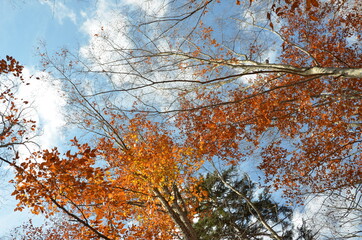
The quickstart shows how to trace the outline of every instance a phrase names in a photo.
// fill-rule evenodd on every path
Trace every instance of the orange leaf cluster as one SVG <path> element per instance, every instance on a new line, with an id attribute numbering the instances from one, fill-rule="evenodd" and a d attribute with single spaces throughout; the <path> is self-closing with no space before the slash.
<path id="1" fill-rule="evenodd" d="M 68 150 L 63 159 L 57 149 L 41 151 L 37 153 L 18 167 L 16 178 L 17 187 L 13 194 L 19 202 L 18 210 L 25 206 L 30 207 L 33 213 L 45 212 L 49 216 L 59 211 L 69 215 L 80 224 L 77 238 L 102 237 L 108 239 L 173 239 L 175 233 L 175 224 L 170 216 L 169 210 L 164 208 L 164 204 L 174 206 L 176 199 L 181 199 L 181 192 L 183 201 L 187 202 L 189 198 L 194 202 L 195 195 L 186 190 L 188 185 L 193 181 L 192 173 L 198 170 L 198 166 L 202 164 L 194 155 L 192 149 L 178 145 L 169 137 L 170 133 L 159 126 L 142 117 L 135 117 L 127 125 L 119 126 L 118 131 L 123 132 L 123 138 L 126 148 L 122 149 L 116 144 L 114 139 L 99 139 L 95 148 L 91 148 L 88 144 L 80 144 L 77 139 L 72 140 L 73 144 L 78 150 L 73 154 Z M 187 205 L 187 218 L 192 214 L 192 205 Z"/>
<path id="2" fill-rule="evenodd" d="M 178 116 L 178 125 L 187 137 L 187 141 L 190 146 L 196 146 L 207 159 L 221 159 L 228 163 L 234 164 L 255 153 L 255 148 L 261 151 L 261 162 L 259 166 L 267 175 L 267 182 L 274 181 L 275 188 L 283 188 L 286 194 L 291 197 L 310 192 L 323 192 L 331 189 L 352 187 L 362 182 L 361 157 L 361 112 L 362 106 L 361 97 L 362 89 L 361 78 L 325 77 L 321 74 L 306 77 L 292 74 L 270 74 L 258 77 L 252 83 L 228 88 L 200 88 L 191 100 L 190 95 L 184 95 L 181 105 L 183 110 Z M 318 7 L 313 13 L 320 21 L 311 21 L 307 14 L 291 14 L 284 17 L 287 22 L 280 32 L 286 40 L 282 45 L 281 62 L 293 66 L 310 66 L 352 68 L 362 68 L 361 48 L 347 40 L 352 36 L 361 41 L 360 29 L 362 21 L 355 16 L 359 16 L 357 3 L 341 8 L 349 8 L 339 12 L 337 2 L 320 4 L 316 1 L 307 1 L 308 4 Z M 220 67 L 227 67 L 228 61 L 220 61 Z M 204 71 L 201 76 L 211 75 L 212 71 Z M 304 51 L 289 43 L 297 43 Z"/>

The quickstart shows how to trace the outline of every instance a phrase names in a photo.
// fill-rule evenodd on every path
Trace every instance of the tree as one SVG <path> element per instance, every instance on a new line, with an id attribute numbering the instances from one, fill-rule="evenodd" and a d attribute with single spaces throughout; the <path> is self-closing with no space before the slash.
<path id="1" fill-rule="evenodd" d="M 0 148 L 1 150 L 0 163 L 6 162 L 11 163 L 10 158 L 18 159 L 17 146 L 26 145 L 33 142 L 32 141 L 36 127 L 34 120 L 27 119 L 28 109 L 26 106 L 29 105 L 29 101 L 22 99 L 18 99 L 16 96 L 16 92 L 21 84 L 26 84 L 22 76 L 23 66 L 12 57 L 6 55 L 6 59 L 0 59 L 0 81 L 1 79 L 0 88 L 0 116 L 1 120 L 0 125 Z"/>
<path id="2" fill-rule="evenodd" d="M 230 74 L 230 71 L 213 80 L 224 82 L 243 75 L 258 73 L 258 78 L 251 84 L 240 84 L 236 87 L 200 90 L 196 95 L 197 102 L 185 95 L 180 121 L 185 124 L 185 130 L 193 144 L 204 144 L 205 149 L 215 148 L 220 149 L 218 153 L 222 158 L 226 158 L 220 154 L 232 152 L 235 162 L 242 156 L 250 155 L 250 152 L 244 150 L 237 155 L 241 142 L 250 142 L 258 148 L 262 147 L 260 168 L 264 170 L 269 180 L 274 181 L 275 188 L 284 187 L 287 195 L 294 196 L 308 192 L 318 192 L 347 187 L 352 187 L 361 182 L 360 155 L 361 138 L 360 127 L 361 59 L 356 53 L 362 52 L 357 45 L 347 42 L 348 36 L 361 37 L 357 30 L 361 23 L 360 21 L 351 21 L 342 26 L 348 19 L 356 16 L 358 8 L 356 1 L 348 6 L 341 6 L 334 2 L 330 5 L 324 4 L 314 13 L 320 21 L 313 21 L 300 10 L 284 19 L 287 23 L 278 33 L 271 29 L 267 30 L 274 33 L 283 40 L 280 58 L 281 64 L 265 64 L 251 60 L 244 55 L 245 60 L 239 60 L 238 56 L 226 58 L 208 56 L 201 51 L 196 57 L 186 53 L 187 60 L 201 62 L 206 69 L 208 64 L 214 69 L 234 68 L 238 73 Z M 338 70 L 355 72 L 357 75 L 337 74 Z M 288 68 L 293 66 L 302 71 L 298 73 Z M 261 138 L 264 134 L 269 134 L 269 139 Z M 344 9 L 343 13 L 338 11 L 337 7 Z M 323 27 L 327 27 L 325 32 L 319 31 Z M 302 65 L 309 65 L 304 71 Z M 328 69 L 335 71 L 336 75 L 332 74 Z M 312 70 L 321 68 L 321 72 Z"/>
<path id="3" fill-rule="evenodd" d="M 19 165 L 14 165 L 17 171 L 15 179 L 16 189 L 13 194 L 19 202 L 18 210 L 22 210 L 26 206 L 32 209 L 35 214 L 44 213 L 48 216 L 52 216 L 59 211 L 74 220 L 78 230 L 73 238 L 79 239 L 90 238 L 115 239 L 137 239 L 141 238 L 152 239 L 171 239 L 180 234 L 175 229 L 176 224 L 186 239 L 196 239 L 190 220 L 193 213 L 193 202 L 188 199 L 190 194 L 193 199 L 198 196 L 188 189 L 193 180 L 192 173 L 199 165 L 196 160 L 192 150 L 179 145 L 167 136 L 167 131 L 139 116 L 131 120 L 128 124 L 118 126 L 117 131 L 123 132 L 122 145 L 117 145 L 116 139 L 99 138 L 96 148 L 92 148 L 87 144 L 80 144 L 75 138 L 72 143 L 79 150 L 73 154 L 69 150 L 62 159 L 57 149 L 40 151 Z"/>
<path id="4" fill-rule="evenodd" d="M 317 239 L 316 236 L 318 234 L 307 228 L 306 224 L 304 220 L 302 224 L 299 228 L 298 226 L 298 231 L 299 237 L 298 235 L 297 240 L 303 240 L 301 239 L 310 240 Z"/>
<path id="5" fill-rule="evenodd" d="M 181 6 L 175 2 L 169 6 L 180 12 L 180 17 L 168 16 L 151 20 L 149 16 L 137 20 L 135 15 L 129 14 L 135 25 L 123 25 L 115 33 L 103 25 L 90 41 L 91 48 L 81 50 L 81 58 L 64 49 L 55 60 L 44 54 L 44 63 L 59 73 L 68 83 L 77 113 L 81 111 L 92 124 L 107 125 L 99 114 L 94 114 L 94 107 L 100 114 L 105 109 L 116 114 L 136 111 L 154 114 L 174 114 L 179 128 L 188 139 L 188 145 L 198 149 L 209 160 L 216 157 L 230 163 L 236 163 L 251 156 L 254 150 L 261 151 L 260 169 L 264 170 L 268 182 L 273 181 L 276 189 L 283 187 L 287 196 L 294 197 L 312 192 L 316 193 L 341 188 L 352 188 L 361 182 L 360 162 L 361 130 L 361 49 L 358 43 L 361 39 L 360 7 L 357 1 L 334 1 L 327 3 L 316 1 L 294 1 L 291 14 L 280 14 L 273 5 L 266 2 L 239 7 L 245 11 L 244 18 L 237 15 L 240 9 L 230 10 L 226 2 L 202 1 L 193 1 Z M 213 17 L 226 8 L 232 20 Z M 123 34 L 128 37 L 124 42 L 118 42 L 117 36 Z M 97 78 L 96 82 L 84 83 L 83 78 Z M 90 130 L 81 118 L 78 124 Z M 268 60 L 268 53 L 274 53 L 278 56 Z M 286 10 L 290 7 L 291 1 L 285 1 Z M 72 78 L 84 74 L 80 81 Z M 271 21 L 276 26 L 267 27 Z M 275 14 L 267 10 L 275 9 Z M 267 11 L 260 11 L 266 7 Z"/>
<path id="6" fill-rule="evenodd" d="M 201 201 L 200 206 L 196 209 L 198 220 L 194 225 L 200 239 L 266 239 L 266 237 L 273 238 L 273 237 L 256 218 L 252 218 L 256 215 L 248 203 L 235 192 L 224 184 L 216 172 L 201 177 L 200 187 L 200 191 L 205 191 L 208 193 Z M 293 232 L 291 220 L 292 214 L 292 209 L 281 205 L 273 201 L 269 193 L 265 190 L 256 194 L 256 187 L 245 174 L 241 179 L 237 174 L 236 169 L 232 167 L 222 172 L 222 179 L 232 184 L 233 188 L 237 190 L 249 198 L 262 215 L 263 219 L 276 229 L 280 229 L 278 234 L 283 239 L 292 239 Z"/>

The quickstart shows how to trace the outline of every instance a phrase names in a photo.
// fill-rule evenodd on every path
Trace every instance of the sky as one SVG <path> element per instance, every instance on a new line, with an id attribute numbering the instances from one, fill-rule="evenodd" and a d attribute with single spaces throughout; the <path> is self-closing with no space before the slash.
<path id="1" fill-rule="evenodd" d="M 20 88 L 17 94 L 22 97 L 31 101 L 34 109 L 32 119 L 37 121 L 42 133 L 37 140 L 43 148 L 50 148 L 59 144 L 65 138 L 62 134 L 61 129 L 65 123 L 61 112 L 62 108 L 65 104 L 65 99 L 62 99 L 60 87 L 56 83 L 56 81 L 50 81 L 52 76 L 42 71 L 39 54 L 37 48 L 45 44 L 48 51 L 53 52 L 60 48 L 64 48 L 75 49 L 87 43 L 89 34 L 84 27 L 84 23 L 96 12 L 97 6 L 94 1 L 87 1 L 81 0 L 77 1 L 15 0 L 1 0 L 0 9 L 0 58 L 3 59 L 7 55 L 13 56 L 16 59 L 25 67 L 24 72 L 25 77 L 32 75 L 41 76 L 39 81 L 32 78 L 30 86 Z M 0 237 L 4 235 L 11 229 L 19 225 L 30 216 L 33 218 L 28 211 L 18 212 L 13 211 L 16 201 L 10 197 L 11 189 L 4 181 L 0 186 Z M 34 221 L 41 222 L 41 217 L 37 217 Z M 11 174 L 7 174 L 8 179 Z"/>
<path id="2" fill-rule="evenodd" d="M 165 12 L 160 10 L 164 0 L 156 0 L 149 2 L 130 0 L 49 0 L 0 0 L 6 2 L 0 6 L 0 58 L 10 55 L 19 61 L 25 68 L 24 72 L 27 76 L 34 75 L 40 76 L 40 80 L 31 79 L 31 84 L 20 89 L 18 94 L 25 99 L 31 99 L 35 111 L 32 117 L 37 123 L 41 129 L 42 133 L 37 140 L 43 149 L 60 145 L 73 136 L 65 136 L 62 131 L 65 121 L 61 113 L 66 101 L 61 97 L 62 91 L 56 81 L 50 74 L 42 72 L 38 47 L 43 48 L 44 44 L 46 49 L 50 54 L 62 48 L 75 50 L 79 48 L 79 53 L 84 57 L 90 56 L 94 53 L 103 59 L 112 58 L 106 51 L 108 46 L 93 36 L 104 26 L 111 39 L 119 39 L 123 47 L 130 44 L 118 30 L 125 26 L 126 21 L 123 17 L 126 13 L 120 13 L 113 10 L 123 6 L 129 10 L 135 7 L 140 7 L 144 13 L 151 15 L 157 13 L 157 16 L 162 16 Z M 8 230 L 20 225 L 24 221 L 30 217 L 37 223 L 41 223 L 42 217 L 34 218 L 28 211 L 20 212 L 14 212 L 16 201 L 9 196 L 12 189 L 8 187 L 0 197 L 0 236 L 6 234 Z M 12 177 L 9 173 L 8 178 Z"/>
<path id="3" fill-rule="evenodd" d="M 25 67 L 23 73 L 26 79 L 33 75 L 38 76 L 40 80 L 32 78 L 30 85 L 21 87 L 18 91 L 17 96 L 31 101 L 33 110 L 31 118 L 36 121 L 41 134 L 36 140 L 43 149 L 59 146 L 73 136 L 65 136 L 63 129 L 65 122 L 62 112 L 66 101 L 63 96 L 59 82 L 49 73 L 43 72 L 43 68 L 40 62 L 39 49 L 45 49 L 51 54 L 63 48 L 75 50 L 86 56 L 88 47 L 95 47 L 99 53 L 102 49 L 102 43 L 97 42 L 94 38 L 94 34 L 104 25 L 114 37 L 121 37 L 111 30 L 123 25 L 122 13 L 112 11 L 117 7 L 125 7 L 129 9 L 139 7 L 145 12 L 149 14 L 157 13 L 159 15 L 164 13 L 159 9 L 163 0 L 156 0 L 151 3 L 147 2 L 130 0 L 22 0 L 0 0 L 0 60 L 8 55 L 13 57 Z M 0 185 L 0 239 L 8 234 L 9 230 L 20 225 L 31 217 L 36 224 L 42 223 L 42 218 L 33 216 L 26 210 L 22 212 L 13 212 L 17 201 L 10 196 L 13 188 L 6 182 L 11 179 L 11 172 L 2 177 Z"/>
<path id="4" fill-rule="evenodd" d="M 34 75 L 40 76 L 40 80 L 33 79 L 30 85 L 21 88 L 18 93 L 22 98 L 31 99 L 34 108 L 33 119 L 37 121 L 42 133 L 37 140 L 43 148 L 51 148 L 62 143 L 71 137 L 65 136 L 62 130 L 65 124 L 65 119 L 61 113 L 66 103 L 59 83 L 49 74 L 43 72 L 37 47 L 45 45 L 48 52 L 52 53 L 62 48 L 79 49 L 80 55 L 87 56 L 89 47 L 93 47 L 100 53 L 106 47 L 93 36 L 103 27 L 107 28 L 112 38 L 121 38 L 116 31 L 111 30 L 119 28 L 125 24 L 121 15 L 114 13 L 115 6 L 140 7 L 145 13 L 161 15 L 165 13 L 159 10 L 163 0 L 155 0 L 151 5 L 149 1 L 125 0 L 0 0 L 0 60 L 7 55 L 12 56 L 25 66 L 24 74 L 27 76 Z M 0 186 L 0 238 L 13 228 L 19 225 L 29 217 L 35 218 L 27 211 L 21 212 L 14 212 L 16 201 L 10 197 L 11 188 L 1 181 Z M 318 211 L 317 207 L 308 211 L 313 214 Z M 37 217 L 35 221 L 42 222 L 41 217 Z M 128 44 L 124 38 L 122 44 Z M 108 57 L 105 52 L 101 57 Z M 273 59 L 272 54 L 268 58 Z"/>
<path id="5" fill-rule="evenodd" d="M 2 0 L 6 3 L 0 6 L 0 37 L 0 55 L 11 55 L 20 61 L 24 65 L 28 67 L 33 66 L 37 66 L 39 59 L 36 52 L 36 48 L 41 42 L 45 42 L 50 50 L 67 46 L 71 47 L 85 40 L 85 36 L 80 30 L 79 25 L 82 21 L 82 17 L 80 13 L 82 7 L 84 7 L 83 1 L 72 1 L 74 5 L 68 7 L 61 1 L 57 1 L 53 3 L 53 1 L 37 0 L 24 1 L 20 0 Z"/>

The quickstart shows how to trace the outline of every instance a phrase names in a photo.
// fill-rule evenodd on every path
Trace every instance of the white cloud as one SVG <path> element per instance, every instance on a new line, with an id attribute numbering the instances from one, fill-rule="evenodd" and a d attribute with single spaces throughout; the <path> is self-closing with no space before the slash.
<path id="1" fill-rule="evenodd" d="M 36 71 L 25 67 L 23 71 L 24 80 L 30 85 L 21 84 L 17 90 L 14 90 L 15 96 L 19 102 L 28 101 L 30 106 L 24 113 L 23 117 L 29 120 L 35 120 L 37 126 L 42 135 L 37 136 L 33 139 L 42 149 L 51 148 L 59 144 L 63 140 L 62 127 L 66 124 L 62 112 L 62 108 L 66 105 L 66 100 L 61 91 L 59 83 L 53 79 L 48 73 Z M 7 183 L 13 176 L 11 171 L 6 174 L 1 173 L 2 180 L 0 184 L 3 193 L 0 197 L 0 227 L 0 238 L 8 234 L 11 229 L 20 225 L 29 218 L 33 219 L 33 223 L 42 223 L 44 220 L 42 216 L 33 216 L 27 208 L 22 212 L 14 212 L 13 210 L 16 206 L 17 201 L 10 194 L 13 189 Z M 38 146 L 29 144 L 26 149 L 23 145 L 18 150 L 22 159 L 28 157 L 31 152 L 39 150 Z M 3 170 L 11 169 L 8 165 L 2 165 Z M 40 78 L 36 81 L 36 76 Z M 30 78 L 31 74 L 34 77 Z M 21 105 L 18 105 L 22 109 Z"/>
<path id="2" fill-rule="evenodd" d="M 29 101 L 31 105 L 31 110 L 28 112 L 29 118 L 35 120 L 37 126 L 41 133 L 36 139 L 41 148 L 51 148 L 58 144 L 62 137 L 61 128 L 66 124 L 62 112 L 62 108 L 66 105 L 66 100 L 62 93 L 59 82 L 55 81 L 48 73 L 42 72 L 35 72 L 29 81 L 30 85 L 21 85 L 17 95 L 18 99 L 23 99 Z M 31 74 L 32 70 L 25 68 L 22 72 L 26 80 Z M 35 80 L 35 76 L 40 78 Z"/>
<path id="3" fill-rule="evenodd" d="M 66 124 L 62 113 L 62 109 L 66 103 L 66 98 L 62 94 L 60 83 L 54 80 L 48 73 L 37 71 L 27 67 L 25 67 L 22 74 L 25 82 L 23 83 L 17 78 L 11 75 L 3 76 L 0 78 L 1 82 L 0 87 L 1 91 L 8 89 L 10 89 L 14 95 L 15 105 L 19 111 L 21 119 L 32 120 L 36 122 L 36 132 L 30 131 L 31 123 L 24 127 L 26 131 L 23 138 L 28 140 L 26 145 L 18 145 L 17 151 L 19 151 L 21 159 L 24 159 L 29 156 L 31 152 L 38 151 L 39 147 L 43 149 L 53 147 L 60 144 L 62 139 L 62 127 Z M 6 101 L 5 104 L 0 104 L 0 111 L 7 114 L 8 109 Z M 4 164 L 3 169 L 10 169 L 10 166 Z M 3 155 L 8 154 L 8 151 L 4 151 Z M 39 80 L 35 79 L 39 76 Z M 14 131 L 18 131 L 16 127 Z"/>
<path id="4" fill-rule="evenodd" d="M 104 61 L 112 59 L 112 55 L 111 51 L 109 44 L 103 36 L 112 41 L 115 39 L 119 39 L 119 46 L 123 46 L 125 47 L 130 43 L 125 39 L 124 29 L 126 25 L 127 21 L 125 17 L 121 14 L 116 11 L 117 5 L 109 2 L 102 0 L 98 2 L 97 8 L 94 14 L 84 22 L 81 28 L 89 37 L 89 41 L 88 45 L 82 47 L 80 50 L 81 55 L 85 58 L 89 58 L 96 57 L 100 61 Z"/>
<path id="5" fill-rule="evenodd" d="M 162 17 L 167 11 L 164 0 L 153 0 L 145 1 L 125 0 L 120 4 L 116 1 L 98 0 L 95 12 L 92 14 L 81 13 L 84 18 L 88 17 L 81 27 L 84 33 L 88 35 L 90 39 L 88 44 L 82 47 L 80 51 L 83 57 L 97 57 L 99 61 L 114 59 L 114 55 L 119 56 L 118 54 L 111 51 L 114 47 L 121 48 L 126 48 L 132 46 L 132 44 L 128 37 L 128 26 L 131 25 L 133 20 L 129 18 L 129 13 L 125 6 L 131 6 L 136 7 L 139 11 L 140 15 L 152 15 L 157 14 L 157 17 Z M 167 45 L 167 42 L 162 42 L 163 45 Z M 157 44 L 161 44 L 160 40 Z M 111 46 L 110 41 L 113 45 Z"/>
<path id="6" fill-rule="evenodd" d="M 80 11 L 80 15 L 84 18 L 88 17 L 87 16 L 87 13 L 84 11 Z"/>
<path id="7" fill-rule="evenodd" d="M 67 18 L 73 22 L 75 25 L 76 21 L 76 15 L 74 11 L 69 8 L 60 1 L 56 0 L 53 1 L 49 0 L 40 0 L 38 1 L 42 4 L 48 5 L 51 9 L 55 18 L 59 21 L 60 24 L 63 24 L 64 19 L 68 19 Z"/>
<path id="8" fill-rule="evenodd" d="M 359 207 L 360 203 L 361 195 L 357 187 L 349 193 L 345 190 L 336 190 L 327 194 L 313 195 L 306 199 L 304 208 L 294 212 L 293 217 L 293 221 L 297 226 L 301 226 L 304 219 L 309 229 L 314 232 L 318 232 L 318 236 L 334 237 L 341 239 L 353 235 L 361 230 L 361 223 L 360 219 L 361 211 Z"/>
<path id="9" fill-rule="evenodd" d="M 158 38 L 163 31 L 158 25 L 148 25 L 142 29 L 138 29 L 137 22 L 138 17 L 142 18 L 156 19 L 166 14 L 167 8 L 165 5 L 166 1 L 161 0 L 147 1 L 139 1 L 127 0 L 120 3 L 111 1 L 99 0 L 95 12 L 87 14 L 88 19 L 82 24 L 82 31 L 89 36 L 89 42 L 80 48 L 80 55 L 87 63 L 89 68 L 95 71 L 101 71 L 116 72 L 119 74 L 110 74 L 105 84 L 109 84 L 100 86 L 108 90 L 113 88 L 122 89 L 135 88 L 151 83 L 146 78 L 161 82 L 167 79 L 193 79 L 193 71 L 188 69 L 184 72 L 175 73 L 172 71 L 155 71 L 157 64 L 145 64 L 144 59 L 140 60 L 132 57 L 130 49 L 150 49 L 150 51 L 156 51 L 156 49 L 163 51 L 169 51 L 171 47 L 170 40 L 165 36 L 162 38 Z M 178 96 L 177 88 L 183 89 L 187 87 L 187 84 L 171 83 L 166 84 L 157 84 L 153 86 L 132 91 L 132 93 L 119 94 L 117 101 L 118 107 L 123 107 L 127 108 L 131 107 L 136 98 L 140 97 L 143 101 L 159 107 L 163 110 L 168 109 L 175 101 Z M 167 66 L 170 62 L 162 62 L 164 59 L 158 59 L 160 67 L 162 63 Z M 135 55 L 143 53 L 140 51 L 135 50 Z"/>
<path id="10" fill-rule="evenodd" d="M 143 10 L 146 14 L 146 15 L 151 16 L 161 17 L 164 16 L 167 11 L 167 5 L 168 1 L 162 0 L 148 0 L 144 1 L 134 0 L 124 0 L 124 4 L 125 3 L 129 5 L 137 7 Z"/>

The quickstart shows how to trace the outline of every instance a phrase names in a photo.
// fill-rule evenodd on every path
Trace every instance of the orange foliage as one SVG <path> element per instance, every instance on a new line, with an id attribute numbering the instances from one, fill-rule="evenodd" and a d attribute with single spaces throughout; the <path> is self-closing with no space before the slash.
<path id="1" fill-rule="evenodd" d="M 102 238 L 107 239 L 175 239 L 178 234 L 187 232 L 200 193 L 194 190 L 195 180 L 194 175 L 207 160 L 221 160 L 229 164 L 236 164 L 253 155 L 256 148 L 260 151 L 261 162 L 259 166 L 265 173 L 267 181 L 273 181 L 275 189 L 282 188 L 288 196 L 293 197 L 309 192 L 322 192 L 330 189 L 350 187 L 361 182 L 361 134 L 362 88 L 361 79 L 315 75 L 306 77 L 286 73 L 282 74 L 276 72 L 256 78 L 252 83 L 226 88 L 222 91 L 217 88 L 199 88 L 193 94 L 193 100 L 184 95 L 180 103 L 181 109 L 175 117 L 179 133 L 168 129 L 175 127 L 152 122 L 144 115 L 136 115 L 131 119 L 115 114 L 103 113 L 110 116 L 108 125 L 112 126 L 109 138 L 96 138 L 94 146 L 79 143 L 77 139 L 72 140 L 76 153 L 69 151 L 63 156 L 56 148 L 35 153 L 32 157 L 16 166 L 16 189 L 13 194 L 19 202 L 18 211 L 29 206 L 35 214 L 43 212 L 50 216 L 60 211 L 76 221 L 78 225 L 77 236 L 69 236 L 76 239 Z M 287 40 L 282 45 L 281 63 L 297 66 L 308 66 L 361 68 L 362 61 L 359 46 L 349 44 L 348 38 L 354 37 L 361 41 L 361 36 L 356 32 L 362 26 L 356 6 L 349 6 L 348 14 L 338 13 L 338 1 L 328 4 L 313 0 L 306 0 L 307 15 L 298 7 L 302 1 L 294 1 L 291 14 L 285 15 L 275 10 L 288 23 L 280 29 L 282 37 Z M 237 63 L 237 59 L 226 60 L 218 55 L 210 65 L 196 70 L 196 74 L 207 79 L 209 74 L 219 77 Z M 219 42 L 211 36 L 212 28 L 202 28 L 200 41 L 207 41 L 209 48 L 219 48 Z M 188 54 L 193 60 L 200 56 L 201 47 Z M 250 53 L 258 52 L 258 46 L 250 46 Z M 292 42 L 297 42 L 305 51 L 295 48 Z M 91 127 L 92 120 L 84 119 L 84 124 Z M 293 1 L 284 1 L 289 5 Z"/>
<path id="2" fill-rule="evenodd" d="M 197 146 L 208 159 L 219 158 L 229 163 L 234 164 L 254 154 L 255 149 L 261 149 L 261 163 L 259 167 L 265 172 L 268 182 L 273 181 L 275 189 L 282 188 L 288 196 L 293 197 L 310 192 L 323 192 L 331 189 L 352 187 L 362 182 L 361 157 L 361 140 L 362 80 L 357 78 L 325 77 L 321 74 L 312 75 L 307 77 L 290 74 L 270 73 L 272 74 L 257 77 L 252 83 L 238 86 L 220 89 L 210 88 L 199 89 L 194 99 L 190 99 L 190 95 L 186 95 L 182 101 L 183 112 L 178 115 L 178 123 L 187 137 L 187 142 L 192 146 Z M 281 34 L 287 41 L 282 44 L 283 51 L 280 57 L 281 63 L 296 66 L 311 66 L 351 68 L 361 68 L 362 64 L 360 44 L 351 44 L 351 36 L 358 41 L 362 40 L 360 31 L 362 22 L 358 10 L 358 1 L 353 4 L 342 6 L 337 0 L 331 3 L 322 3 L 312 12 L 320 21 L 314 21 L 300 9 L 296 9 L 294 13 L 284 16 L 286 23 L 281 29 Z M 201 76 L 207 76 L 213 74 L 205 68 Z M 303 51 L 288 43 L 294 43 L 302 47 Z M 220 67 L 225 67 L 229 63 L 220 61 Z M 314 1 L 306 1 L 314 5 Z"/>
<path id="3" fill-rule="evenodd" d="M 107 239 L 173 239 L 176 232 L 174 223 L 167 209 L 162 208 L 161 197 L 172 206 L 179 197 L 176 192 L 182 192 L 182 199 L 187 205 L 187 217 L 192 217 L 192 202 L 196 195 L 191 195 L 187 187 L 193 180 L 192 173 L 196 171 L 201 163 L 196 159 L 192 149 L 181 146 L 172 140 L 168 131 L 161 128 L 158 124 L 150 122 L 141 115 L 133 119 L 126 125 L 119 125 L 117 134 L 123 132 L 123 140 L 125 148 L 115 145 L 115 139 L 99 139 L 95 148 L 91 148 L 88 144 L 80 144 L 76 139 L 72 140 L 73 144 L 78 150 L 73 155 L 69 150 L 62 159 L 57 149 L 41 151 L 37 153 L 19 166 L 15 180 L 17 184 L 13 194 L 19 202 L 18 211 L 26 206 L 31 208 L 33 213 L 45 212 L 49 216 L 59 211 L 69 215 L 73 219 L 80 223 L 79 230 L 74 238 L 80 239 L 101 237 Z M 190 203 L 187 198 L 192 198 Z"/>

